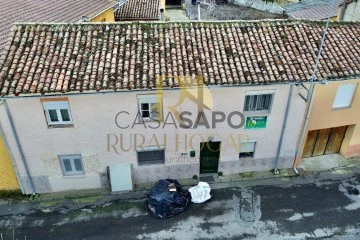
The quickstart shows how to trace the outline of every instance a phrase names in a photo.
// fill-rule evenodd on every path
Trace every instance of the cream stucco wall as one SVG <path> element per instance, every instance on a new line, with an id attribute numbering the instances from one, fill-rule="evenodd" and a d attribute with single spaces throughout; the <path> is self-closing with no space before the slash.
<path id="1" fill-rule="evenodd" d="M 326 85 L 316 84 L 314 100 L 307 131 L 344 126 L 349 126 L 340 152 L 345 157 L 349 147 L 360 145 L 360 88 L 359 86 L 360 80 L 349 80 L 345 81 L 340 81 L 330 82 Z M 353 98 L 351 107 L 343 109 L 333 109 L 333 105 L 338 88 L 341 84 L 358 84 Z"/>
<path id="2" fill-rule="evenodd" d="M 150 94 L 150 91 L 113 93 L 86 95 L 72 95 L 68 97 L 74 123 L 74 127 L 48 129 L 42 106 L 39 97 L 9 99 L 8 102 L 21 143 L 27 161 L 38 192 L 45 192 L 102 187 L 101 179 L 106 176 L 106 167 L 113 164 L 122 163 L 133 163 L 135 183 L 154 181 L 160 178 L 169 177 L 179 178 L 192 176 L 199 173 L 199 160 L 186 157 L 180 161 L 181 153 L 189 153 L 193 148 L 196 152 L 196 158 L 199 158 L 200 142 L 208 141 L 208 137 L 214 137 L 216 141 L 222 141 L 219 170 L 225 173 L 243 172 L 270 169 L 274 168 L 274 161 L 279 140 L 290 85 L 271 85 L 254 87 L 211 88 L 214 105 L 213 111 L 222 111 L 227 114 L 233 111 L 243 111 L 246 90 L 276 90 L 271 113 L 268 116 L 267 128 L 258 130 L 234 129 L 228 127 L 226 123 L 219 124 L 216 129 L 206 129 L 202 127 L 195 129 L 185 129 L 177 128 L 173 125 L 168 125 L 163 129 L 146 129 L 141 125 L 137 125 L 132 129 L 119 129 L 115 123 L 115 116 L 122 111 L 128 111 L 131 116 L 123 115 L 121 123 L 132 123 L 138 110 L 136 94 Z M 286 133 L 281 151 L 280 167 L 292 167 L 297 141 L 304 114 L 305 104 L 294 89 Z M 155 135 L 160 145 L 166 145 L 166 161 L 165 165 L 138 166 L 136 152 L 133 145 L 131 151 L 122 151 L 120 147 L 120 134 L 124 135 L 125 147 L 129 146 L 129 138 L 133 143 L 135 134 L 138 138 L 142 134 L 145 138 L 145 145 L 149 145 Z M 58 158 L 61 154 L 81 154 L 86 175 L 73 177 L 63 176 Z M 254 159 L 239 160 L 238 156 L 239 152 L 234 148 L 229 140 L 231 134 L 237 145 L 240 139 L 249 139 L 257 141 Z M 3 107 L 0 107 L 0 120 L 4 126 L 14 156 L 19 166 L 19 172 L 25 182 L 26 177 L 9 125 Z M 175 105 L 179 98 L 179 90 L 169 90 L 163 92 L 164 119 L 169 111 L 167 107 Z M 178 110 L 197 113 L 197 106 L 187 99 Z M 193 140 L 193 147 L 183 148 L 186 135 L 188 144 Z M 211 114 L 210 110 L 204 110 L 210 120 Z M 108 148 L 108 142 L 116 146 Z M 175 148 L 177 140 L 179 144 L 179 149 Z M 166 144 L 164 138 L 166 134 Z"/>
<path id="3" fill-rule="evenodd" d="M 106 11 L 91 19 L 90 21 L 93 22 L 115 22 L 115 19 L 114 12 L 113 8 L 111 8 Z"/>
<path id="4" fill-rule="evenodd" d="M 338 87 L 343 84 L 359 84 L 360 80 L 350 80 L 348 81 L 344 81 L 330 82 L 326 85 L 317 84 L 316 87 L 314 101 L 309 121 L 308 130 L 312 130 L 325 128 L 329 128 L 341 126 L 357 124 L 360 123 L 360 89 L 358 86 L 354 95 L 352 104 L 350 108 L 342 109 L 337 110 L 332 107 L 334 102 Z"/>

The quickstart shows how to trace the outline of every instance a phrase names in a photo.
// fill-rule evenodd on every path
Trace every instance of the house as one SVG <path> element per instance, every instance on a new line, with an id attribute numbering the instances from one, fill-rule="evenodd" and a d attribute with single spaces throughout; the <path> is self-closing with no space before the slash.
<path id="1" fill-rule="evenodd" d="M 1 7 L 0 12 L 0 54 L 7 43 L 11 29 L 13 23 L 18 22 L 77 22 L 81 21 L 100 22 L 114 22 L 114 13 L 113 8 L 117 3 L 117 1 L 99 0 L 88 0 L 66 1 L 62 0 L 58 1 L 50 0 L 45 1 L 39 0 L 32 0 L 26 1 L 14 0 L 8 1 L 4 0 L 0 0 Z"/>
<path id="2" fill-rule="evenodd" d="M 326 155 L 334 153 L 339 153 L 346 159 L 360 156 L 360 87 L 359 89 L 360 82 L 359 78 L 355 78 L 337 82 L 331 82 L 324 85 L 316 85 L 314 92 L 314 100 L 313 105 L 309 119 L 309 123 L 306 129 L 306 140 L 301 154 L 302 158 Z M 352 63 L 354 67 L 360 65 L 359 61 Z M 301 159 L 297 159 L 296 165 L 301 164 Z M 342 49 L 351 55 L 353 53 L 349 50 Z"/>
<path id="3" fill-rule="evenodd" d="M 360 1 L 356 0 L 351 0 L 353 1 L 347 1 L 347 3 L 345 7 L 345 11 L 343 13 L 343 20 L 346 21 L 360 21 Z M 341 6 L 343 6 L 342 4 Z"/>
<path id="4" fill-rule="evenodd" d="M 118 8 L 116 9 L 115 14 L 115 21 L 138 21 L 140 20 L 145 21 L 149 21 L 160 20 L 161 14 L 165 14 L 165 0 L 127 0 Z"/>
<path id="5" fill-rule="evenodd" d="M 349 21 L 355 21 L 357 18 L 356 10 L 360 10 L 358 8 L 357 0 L 348 0 L 346 6 L 344 6 L 344 0 L 303 0 L 296 3 L 291 3 L 282 7 L 287 15 L 291 18 L 296 19 L 319 20 L 324 20 L 328 18 L 330 13 L 331 20 L 336 21 L 342 20 Z"/>
<path id="6" fill-rule="evenodd" d="M 14 0 L 10 1 L 0 0 L 1 7 L 0 12 L 0 55 L 2 54 L 5 47 L 8 43 L 12 25 L 15 22 L 76 22 L 80 21 L 103 22 L 114 22 L 114 13 L 113 8 L 117 1 L 99 0 L 90 0 L 85 1 L 81 0 L 75 1 L 44 1 L 36 0 L 24 1 Z M 11 161 L 10 154 L 7 153 L 5 140 L 0 137 L 0 172 L 3 180 L 0 183 L 0 190 L 7 190 L 18 189 L 19 187 L 15 172 L 12 168 L 13 164 Z"/>
<path id="7" fill-rule="evenodd" d="M 307 86 L 313 67 L 322 34 L 323 24 L 319 22 L 283 21 L 268 20 L 250 22 L 238 21 L 216 22 L 135 22 L 108 24 L 14 24 L 10 46 L 0 62 L 0 91 L 1 95 L 0 120 L 23 186 L 25 193 L 62 191 L 76 189 L 109 187 L 107 168 L 120 164 L 132 165 L 133 184 L 152 182 L 164 178 L 188 178 L 205 173 L 218 173 L 229 174 L 252 171 L 288 168 L 293 166 L 307 105 L 299 93 L 302 85 Z M 356 37 L 360 34 L 360 24 L 345 24 L 335 23 L 330 27 L 325 50 L 325 56 L 320 63 L 316 84 L 324 80 L 340 84 L 351 78 L 359 77 L 360 44 Z"/>

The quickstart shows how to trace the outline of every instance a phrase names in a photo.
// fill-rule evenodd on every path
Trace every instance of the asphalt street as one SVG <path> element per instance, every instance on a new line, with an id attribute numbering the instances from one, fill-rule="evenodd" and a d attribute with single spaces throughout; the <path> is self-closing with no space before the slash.
<path id="1" fill-rule="evenodd" d="M 16 239 L 21 240 L 25 239 L 29 240 L 50 239 L 59 240 L 72 239 L 101 240 L 126 239 L 278 239 L 360 239 L 360 177 L 357 175 L 350 179 L 339 181 L 332 181 L 294 186 L 262 186 L 242 188 L 229 188 L 212 191 L 213 197 L 209 202 L 202 204 L 191 204 L 186 211 L 172 218 L 166 219 L 157 219 L 149 215 L 144 208 L 144 200 L 116 201 L 107 203 L 100 207 L 79 209 L 75 211 L 70 211 L 66 208 L 55 211 L 31 211 L 22 215 L 3 217 L 0 221 L 0 232 L 3 240 Z"/>

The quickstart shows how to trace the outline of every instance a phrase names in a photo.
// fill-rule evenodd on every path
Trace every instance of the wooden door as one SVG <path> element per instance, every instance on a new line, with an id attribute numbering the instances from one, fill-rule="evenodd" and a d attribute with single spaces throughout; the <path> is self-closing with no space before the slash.
<path id="1" fill-rule="evenodd" d="M 317 130 L 309 131 L 305 144 L 302 156 L 304 158 L 315 156 L 319 156 L 329 154 L 338 153 L 340 150 L 346 132 L 347 126 L 342 126 L 340 127 L 323 129 Z"/>
<path id="2" fill-rule="evenodd" d="M 313 153 L 313 152 L 317 137 L 319 131 L 317 130 L 312 130 L 314 131 L 309 131 L 307 137 L 304 148 L 302 156 L 305 158 L 307 157 L 311 157 Z"/>
<path id="3" fill-rule="evenodd" d="M 338 153 L 340 150 L 347 128 L 347 126 L 341 126 L 343 127 L 332 128 L 326 148 L 325 153 L 326 154 Z"/>
<path id="4" fill-rule="evenodd" d="M 319 156 L 324 155 L 325 151 L 328 141 L 331 132 L 331 128 L 326 128 L 328 129 L 323 129 L 319 130 L 314 148 L 312 156 Z"/>
<path id="5" fill-rule="evenodd" d="M 216 173 L 218 172 L 218 168 L 220 153 L 221 142 L 202 142 L 200 146 L 200 173 Z"/>

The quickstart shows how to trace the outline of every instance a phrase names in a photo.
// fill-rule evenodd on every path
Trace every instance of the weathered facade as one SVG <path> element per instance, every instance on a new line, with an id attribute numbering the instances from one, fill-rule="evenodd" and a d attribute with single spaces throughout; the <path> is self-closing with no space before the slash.
<path id="1" fill-rule="evenodd" d="M 0 120 L 19 172 L 21 182 L 26 192 L 47 192 L 108 186 L 107 166 L 123 163 L 133 164 L 134 183 L 152 182 L 165 177 L 188 178 L 201 173 L 234 173 L 292 167 L 306 108 L 306 104 L 298 93 L 301 83 L 307 85 L 312 71 L 323 30 L 323 24 L 318 22 L 278 21 L 262 21 L 251 22 L 233 21 L 229 22 L 205 22 L 163 23 L 157 22 L 102 24 L 40 24 L 19 24 L 14 27 L 10 46 L 0 63 L 0 86 L 3 103 L 0 108 Z M 360 76 L 360 25 L 355 23 L 333 23 L 329 29 L 316 78 L 316 84 L 325 81 L 335 84 L 342 84 L 346 80 Z M 180 117 L 186 111 L 192 124 Z M 351 137 L 349 146 L 357 146 L 356 139 Z M 212 126 L 214 119 L 220 121 Z"/>
<path id="2" fill-rule="evenodd" d="M 360 96 L 359 79 L 336 82 L 331 82 L 325 85 L 316 85 L 314 93 L 314 101 L 309 120 L 307 130 L 307 136 L 302 155 L 304 158 L 308 157 L 325 155 L 335 153 L 339 153 L 346 158 L 356 157 L 360 156 Z M 297 164 L 301 162 L 299 160 Z"/>

